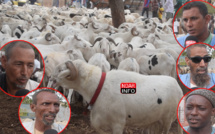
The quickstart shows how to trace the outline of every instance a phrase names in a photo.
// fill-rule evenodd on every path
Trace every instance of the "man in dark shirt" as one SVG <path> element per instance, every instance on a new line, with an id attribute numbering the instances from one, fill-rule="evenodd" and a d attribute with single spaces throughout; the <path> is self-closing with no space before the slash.
<path id="1" fill-rule="evenodd" d="M 7 93 L 12 94 L 10 95 L 15 95 L 16 92 L 21 89 L 26 89 L 30 90 L 34 89 L 38 87 L 39 83 L 29 80 L 32 74 L 34 66 L 34 61 L 35 55 L 34 51 L 32 47 L 29 43 L 22 41 L 15 41 L 6 45 L 5 51 L 5 55 L 2 56 L 1 60 L 2 66 L 5 70 L 5 73 L 0 74 L 0 87 Z"/>

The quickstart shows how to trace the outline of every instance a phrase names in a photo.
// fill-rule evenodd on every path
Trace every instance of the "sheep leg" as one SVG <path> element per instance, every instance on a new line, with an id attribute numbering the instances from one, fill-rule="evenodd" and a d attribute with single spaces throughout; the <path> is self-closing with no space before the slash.
<path id="1" fill-rule="evenodd" d="M 123 134 L 123 132 L 124 126 L 121 124 L 120 123 L 112 125 L 112 134 Z"/>
<path id="2" fill-rule="evenodd" d="M 170 119 L 166 121 L 164 121 L 164 123 L 163 127 L 164 125 L 163 130 L 163 134 L 168 134 L 169 130 L 171 126 L 172 120 Z"/>

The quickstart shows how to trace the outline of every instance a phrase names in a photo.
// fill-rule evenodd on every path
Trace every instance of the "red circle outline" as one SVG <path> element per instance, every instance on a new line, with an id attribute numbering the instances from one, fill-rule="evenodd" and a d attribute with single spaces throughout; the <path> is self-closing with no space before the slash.
<path id="1" fill-rule="evenodd" d="M 22 41 L 30 44 L 31 45 L 38 51 L 43 62 L 43 75 L 41 80 L 37 88 L 35 88 L 35 89 L 39 88 L 41 84 L 43 81 L 45 73 L 45 66 L 44 59 L 41 53 L 37 47 L 31 43 L 25 40 L 13 40 L 8 42 L 0 48 L 0 52 L 1 50 L 1 49 L 7 45 L 12 42 L 18 41 Z M 12 95 L 6 92 L 0 87 L 1 90 L 6 94 L 10 96 L 18 98 L 23 97 L 25 96 L 18 96 Z"/>
<path id="2" fill-rule="evenodd" d="M 31 134 L 23 125 L 20 117 L 20 113 L 19 115 L 21 105 L 26 96 L 34 91 L 42 89 L 50 89 L 56 91 L 62 95 L 67 102 L 68 105 L 70 110 L 69 121 L 68 119 L 67 125 L 65 125 L 64 129 L 57 133 L 59 134 L 63 132 L 67 127 L 70 121 L 71 117 L 71 108 L 70 104 L 67 99 L 62 93 L 55 89 L 47 87 L 40 87 L 42 88 L 37 88 L 33 90 L 31 90 L 28 94 L 23 97 L 20 103 L 18 111 L 18 115 L 20 123 L 25 130 L 29 133 Z"/>
<path id="3" fill-rule="evenodd" d="M 184 97 L 186 97 L 189 93 L 191 93 L 192 91 L 187 92 L 181 99 L 179 102 L 177 107 L 177 120 L 181 128 L 183 129 L 184 132 L 186 132 L 187 134 L 189 134 L 183 127 L 181 124 L 180 120 L 178 116 L 179 116 L 179 111 L 178 110 L 179 109 L 179 106 Z M 204 89 L 204 90 L 209 90 L 215 93 L 215 91 L 212 90 L 211 89 Z M 195 89 L 195 90 L 198 90 L 198 89 Z M 203 88 L 200 88 L 203 89 Z M 194 91 L 194 90 L 193 90 Z"/>
<path id="4" fill-rule="evenodd" d="M 179 76 L 178 67 L 179 62 L 178 64 L 178 62 L 181 55 L 185 50 L 186 49 L 190 46 L 192 46 L 190 45 L 186 47 L 185 47 L 179 55 L 176 63 L 176 69 L 177 75 L 181 83 L 187 88 L 192 91 L 194 89 L 192 89 L 188 87 L 184 84 Z M 215 50 L 215 48 L 208 44 L 200 42 L 197 43 L 191 45 L 200 44 L 203 44 L 208 46 Z M 215 87 L 215 83 L 212 87 L 208 88 L 196 88 L 199 89 L 213 89 L 211 88 Z"/>
<path id="5" fill-rule="evenodd" d="M 183 4 L 177 11 L 174 16 L 172 23 L 173 34 L 175 38 L 175 39 L 179 45 L 183 48 L 184 48 L 178 41 L 175 34 L 174 33 L 174 25 L 175 19 L 179 11 L 179 9 L 180 11 L 182 7 L 183 8 L 186 4 L 196 1 L 204 2 L 210 5 L 214 8 L 215 8 L 215 6 L 214 6 L 210 3 L 206 1 L 198 0 L 191 0 L 193 1 L 189 1 Z M 215 48 L 215 44 L 213 47 Z"/>

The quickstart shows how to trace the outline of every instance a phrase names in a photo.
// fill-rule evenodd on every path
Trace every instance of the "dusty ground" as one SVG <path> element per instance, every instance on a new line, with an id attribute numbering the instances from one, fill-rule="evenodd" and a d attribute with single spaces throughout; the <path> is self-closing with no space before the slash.
<path id="1" fill-rule="evenodd" d="M 0 134 L 27 134 L 27 133 L 20 123 L 18 115 L 18 108 L 21 101 L 21 98 L 17 98 L 11 97 L 7 95 L 3 92 L 0 89 Z"/>
<path id="2" fill-rule="evenodd" d="M 27 134 L 27 133 L 20 123 L 18 115 L 18 108 L 21 101 L 21 98 L 17 98 L 11 97 L 7 95 L 0 90 L 0 134 Z M 71 111 L 76 114 L 76 116 L 72 116 L 70 121 L 67 127 L 62 134 L 96 134 L 95 130 L 91 127 L 90 126 L 89 116 L 86 116 L 81 113 L 85 110 L 84 109 L 79 102 L 78 104 L 75 105 L 70 108 L 74 109 Z M 141 134 L 141 130 L 139 129 L 126 129 L 124 133 L 125 134 Z M 175 122 L 172 126 L 171 130 L 170 130 L 169 134 L 177 134 L 177 123 Z"/>
<path id="3" fill-rule="evenodd" d="M 67 125 L 67 130 L 66 130 L 61 134 L 71 134 L 72 131 L 72 134 L 97 134 L 93 128 L 91 127 L 90 126 L 89 116 L 87 116 L 83 115 L 84 108 L 82 108 L 80 103 L 71 107 L 73 113 L 75 113 L 75 116 L 72 116 L 72 117 L 68 126 Z M 140 129 L 130 129 L 126 128 L 124 132 L 124 134 L 141 134 L 142 132 L 142 130 Z M 169 133 L 170 134 L 177 134 L 177 122 L 174 122 Z"/>

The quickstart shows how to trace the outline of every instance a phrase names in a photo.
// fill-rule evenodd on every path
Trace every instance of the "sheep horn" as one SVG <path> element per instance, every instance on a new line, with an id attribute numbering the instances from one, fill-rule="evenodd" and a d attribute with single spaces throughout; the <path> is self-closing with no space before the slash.
<path id="1" fill-rule="evenodd" d="M 130 44 L 128 44 L 128 47 L 132 47 L 131 48 L 133 51 L 133 46 Z"/>
<path id="2" fill-rule="evenodd" d="M 113 58 L 114 53 L 116 53 L 115 50 L 111 50 L 113 51 L 110 51 L 110 58 Z"/>
<path id="3" fill-rule="evenodd" d="M 47 20 L 45 18 L 41 18 L 45 21 L 45 26 L 47 24 Z"/>
<path id="4" fill-rule="evenodd" d="M 156 28 L 157 26 L 157 22 L 156 24 L 153 20 L 153 24 L 155 25 Z"/>
<path id="5" fill-rule="evenodd" d="M 138 36 L 139 34 L 139 33 L 136 28 L 137 27 L 133 27 L 131 31 L 132 35 L 134 36 Z M 136 32 L 136 33 L 135 34 L 135 32 Z"/>
<path id="6" fill-rule="evenodd" d="M 109 24 L 108 27 L 104 30 L 109 30 L 110 28 Z"/>
<path id="7" fill-rule="evenodd" d="M 104 37 L 100 37 L 98 38 L 94 41 L 94 42 L 91 47 L 93 47 L 97 41 L 101 41 L 103 38 Z"/>
<path id="8" fill-rule="evenodd" d="M 119 51 L 118 53 L 118 57 L 122 56 L 122 55 Z"/>
<path id="9" fill-rule="evenodd" d="M 64 25 L 65 25 L 64 21 L 62 19 L 61 24 Z"/>
<path id="10" fill-rule="evenodd" d="M 155 38 L 156 36 L 159 40 L 161 38 L 156 34 L 155 33 Z"/>
<path id="11" fill-rule="evenodd" d="M 162 27 L 161 26 L 157 26 L 158 29 L 162 30 Z"/>
<path id="12" fill-rule="evenodd" d="M 47 33 L 45 36 L 45 38 L 47 41 L 51 41 L 51 33 Z"/>
<path id="13" fill-rule="evenodd" d="M 73 53 L 73 50 L 69 50 L 68 49 L 67 54 Z"/>
<path id="14" fill-rule="evenodd" d="M 73 51 L 74 50 L 69 50 L 68 49 L 67 54 L 69 57 L 69 59 L 72 59 L 70 60 L 74 59 L 72 55 Z"/>
<path id="15" fill-rule="evenodd" d="M 55 27 L 51 25 L 48 25 L 52 28 L 52 32 L 55 33 L 56 27 Z"/>
<path id="16" fill-rule="evenodd" d="M 78 39 L 77 35 L 74 35 L 74 38 L 79 41 L 81 41 L 81 39 Z"/>
<path id="17" fill-rule="evenodd" d="M 87 28 L 88 28 L 88 23 L 86 23 L 84 27 Z"/>
<path id="18" fill-rule="evenodd" d="M 77 70 L 72 61 L 68 61 L 65 63 L 67 67 L 70 71 L 70 75 L 66 77 L 67 79 L 72 81 L 73 80 L 78 76 L 78 74 Z"/>
<path id="19" fill-rule="evenodd" d="M 85 29 L 85 25 L 82 23 L 79 24 L 82 25 Z"/>
<path id="20" fill-rule="evenodd" d="M 35 28 L 39 31 L 41 32 L 41 30 L 36 26 L 32 26 Z"/>
<path id="21" fill-rule="evenodd" d="M 92 26 L 94 29 L 99 29 L 95 27 L 95 23 L 93 21 Z"/>
<path id="22" fill-rule="evenodd" d="M 116 47 L 117 45 L 113 39 L 109 37 L 105 38 L 110 42 L 112 42 Z"/>

